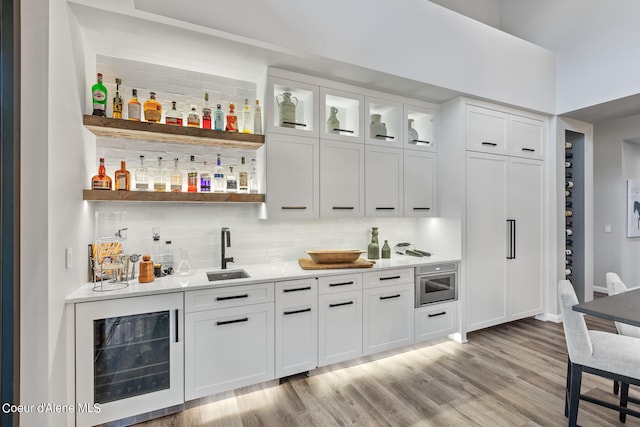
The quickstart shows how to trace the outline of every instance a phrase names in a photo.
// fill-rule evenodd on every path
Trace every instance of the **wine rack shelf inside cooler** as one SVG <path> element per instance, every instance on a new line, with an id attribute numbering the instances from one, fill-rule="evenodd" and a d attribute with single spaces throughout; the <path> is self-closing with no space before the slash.
<path id="1" fill-rule="evenodd" d="M 88 115 L 83 115 L 83 125 L 97 136 L 161 142 L 165 142 L 195 145 L 213 146 L 218 147 L 256 150 L 264 145 L 264 135 L 259 135 L 235 132 L 210 130 L 194 127 L 174 126 L 156 123 L 142 122 Z"/>

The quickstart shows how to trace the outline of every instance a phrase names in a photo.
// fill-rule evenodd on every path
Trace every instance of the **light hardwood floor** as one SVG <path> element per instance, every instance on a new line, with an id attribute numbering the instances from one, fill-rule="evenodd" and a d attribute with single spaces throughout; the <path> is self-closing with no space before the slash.
<path id="1" fill-rule="evenodd" d="M 336 365 L 312 371 L 309 377 L 301 375 L 286 379 L 280 384 L 275 382 L 222 395 L 176 414 L 137 425 L 137 427 L 192 426 L 229 426 L 238 427 L 261 426 L 468 426 L 567 426 L 564 414 L 564 391 L 567 357 L 562 325 L 526 319 L 468 334 L 469 342 L 463 345 L 448 340 L 417 347 L 402 353 L 387 353 L 382 357 L 359 364 Z M 640 419 L 629 417 L 626 424 L 619 423 L 617 412 L 581 401 L 578 421 L 581 426 L 640 426 Z M 610 381 L 585 374 L 582 389 L 584 393 L 616 401 Z M 587 317 L 590 328 L 615 332 L 613 323 Z M 632 389 L 631 395 L 638 398 L 640 393 Z"/>

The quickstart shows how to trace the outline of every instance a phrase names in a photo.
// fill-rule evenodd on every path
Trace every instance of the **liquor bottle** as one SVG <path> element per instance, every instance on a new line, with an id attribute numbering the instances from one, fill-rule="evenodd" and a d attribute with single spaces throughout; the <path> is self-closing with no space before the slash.
<path id="1" fill-rule="evenodd" d="M 234 173 L 233 172 L 233 165 L 228 168 L 230 169 L 230 173 L 226 175 L 225 179 L 226 183 L 226 192 L 229 193 L 237 193 L 238 191 L 238 180 Z"/>
<path id="2" fill-rule="evenodd" d="M 121 168 L 115 172 L 114 176 L 115 180 L 115 190 L 128 191 L 130 190 L 130 172 L 126 168 L 126 161 L 122 160 L 121 163 Z"/>
<path id="3" fill-rule="evenodd" d="M 254 128 L 254 134 L 262 134 L 262 116 L 261 107 L 258 100 L 255 101 L 254 116 L 253 124 Z"/>
<path id="4" fill-rule="evenodd" d="M 106 173 L 106 169 L 104 165 L 104 158 L 100 158 L 100 162 L 97 175 L 92 177 L 92 182 L 91 186 L 92 190 L 112 190 L 112 180 Z"/>
<path id="5" fill-rule="evenodd" d="M 160 258 L 161 260 L 162 266 L 164 273 L 169 275 L 173 273 L 174 263 L 174 256 L 173 252 L 172 241 L 167 240 L 164 247 L 163 252 Z"/>
<path id="6" fill-rule="evenodd" d="M 229 131 L 238 132 L 238 128 L 237 117 L 234 112 L 235 108 L 234 104 L 230 102 L 229 107 L 229 113 L 226 117 L 226 128 L 225 130 Z"/>
<path id="7" fill-rule="evenodd" d="M 214 168 L 214 178 L 213 182 L 214 192 L 224 192 L 226 187 L 224 172 L 221 162 L 220 154 L 217 154 L 217 160 L 216 165 Z"/>
<path id="8" fill-rule="evenodd" d="M 168 125 L 183 126 L 183 116 L 181 112 L 177 110 L 176 105 L 176 101 L 172 101 L 172 106 L 171 110 L 167 111 L 165 118 L 165 123 Z"/>
<path id="9" fill-rule="evenodd" d="M 149 187 L 149 176 L 148 169 L 144 165 L 144 155 L 140 155 L 140 165 L 135 171 L 136 191 L 148 191 Z"/>
<path id="10" fill-rule="evenodd" d="M 249 133 L 249 134 L 253 132 L 253 117 L 250 108 L 249 104 L 248 99 L 244 100 L 243 116 L 243 120 L 242 133 Z"/>
<path id="11" fill-rule="evenodd" d="M 174 158 L 174 167 L 170 174 L 170 188 L 171 192 L 181 192 L 183 184 L 183 176 L 181 171 L 178 165 L 178 158 Z"/>
<path id="12" fill-rule="evenodd" d="M 197 113 L 195 105 L 191 105 L 191 110 L 188 114 L 187 121 L 187 125 L 191 127 L 200 127 L 200 115 Z"/>
<path id="13" fill-rule="evenodd" d="M 200 191 L 203 192 L 211 192 L 211 174 L 209 173 L 207 161 L 203 161 L 203 169 L 200 173 Z"/>
<path id="14" fill-rule="evenodd" d="M 255 194 L 259 192 L 259 184 L 257 170 L 256 159 L 252 159 L 251 162 L 251 169 L 249 179 L 249 192 Z"/>
<path id="15" fill-rule="evenodd" d="M 156 100 L 156 96 L 155 92 L 150 92 L 150 99 L 144 102 L 144 116 L 146 121 L 149 122 L 159 123 L 161 119 L 162 111 L 162 105 Z"/>
<path id="16" fill-rule="evenodd" d="M 212 114 L 210 106 L 208 93 L 205 93 L 204 97 L 204 101 L 202 111 L 202 128 L 207 129 L 211 129 L 212 127 L 212 122 L 211 124 L 212 118 Z"/>
<path id="17" fill-rule="evenodd" d="M 141 105 L 137 97 L 137 89 L 132 89 L 132 98 L 128 102 L 128 120 L 141 121 Z"/>
<path id="18" fill-rule="evenodd" d="M 115 78 L 116 86 L 116 93 L 113 99 L 113 112 L 112 117 L 115 118 L 122 119 L 123 107 L 123 100 L 119 93 L 119 86 L 122 82 L 120 78 Z"/>
<path id="19" fill-rule="evenodd" d="M 166 192 L 166 183 L 167 175 L 165 170 L 162 164 L 162 157 L 158 157 L 158 167 L 155 171 L 154 178 L 154 191 L 159 192 Z"/>
<path id="20" fill-rule="evenodd" d="M 97 83 L 94 84 L 91 89 L 92 93 L 93 107 L 93 115 L 106 117 L 107 90 L 102 82 L 103 76 L 100 72 L 97 75 Z"/>
<path id="21" fill-rule="evenodd" d="M 238 192 L 243 193 L 248 193 L 249 191 L 248 173 L 247 168 L 245 162 L 245 157 L 241 157 L 241 164 L 238 170 Z"/>
<path id="22" fill-rule="evenodd" d="M 214 112 L 213 116 L 214 124 L 214 130 L 220 130 L 220 131 L 224 130 L 224 114 L 222 110 L 221 109 L 221 104 L 217 104 L 217 108 Z"/>
<path id="23" fill-rule="evenodd" d="M 195 156 L 191 155 L 190 158 L 191 165 L 187 173 L 187 192 L 198 192 L 198 174 L 197 170 L 195 166 Z"/>

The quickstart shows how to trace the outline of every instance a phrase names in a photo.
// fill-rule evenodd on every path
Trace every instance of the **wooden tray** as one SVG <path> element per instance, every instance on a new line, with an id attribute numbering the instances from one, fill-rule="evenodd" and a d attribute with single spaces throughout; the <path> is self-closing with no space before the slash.
<path id="1" fill-rule="evenodd" d="M 336 269 L 359 268 L 368 268 L 372 267 L 376 263 L 360 258 L 354 262 L 349 263 L 345 263 L 325 264 L 316 263 L 309 258 L 300 258 L 298 261 L 301 268 L 305 270 L 324 269 Z"/>

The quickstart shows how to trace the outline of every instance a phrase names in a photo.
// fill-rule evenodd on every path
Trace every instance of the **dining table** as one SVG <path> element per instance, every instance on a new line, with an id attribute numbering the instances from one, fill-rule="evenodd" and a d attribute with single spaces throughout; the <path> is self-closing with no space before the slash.
<path id="1" fill-rule="evenodd" d="M 573 306 L 573 310 L 598 317 L 640 327 L 640 288 L 633 288 L 625 292 L 607 296 L 578 304 Z"/>

